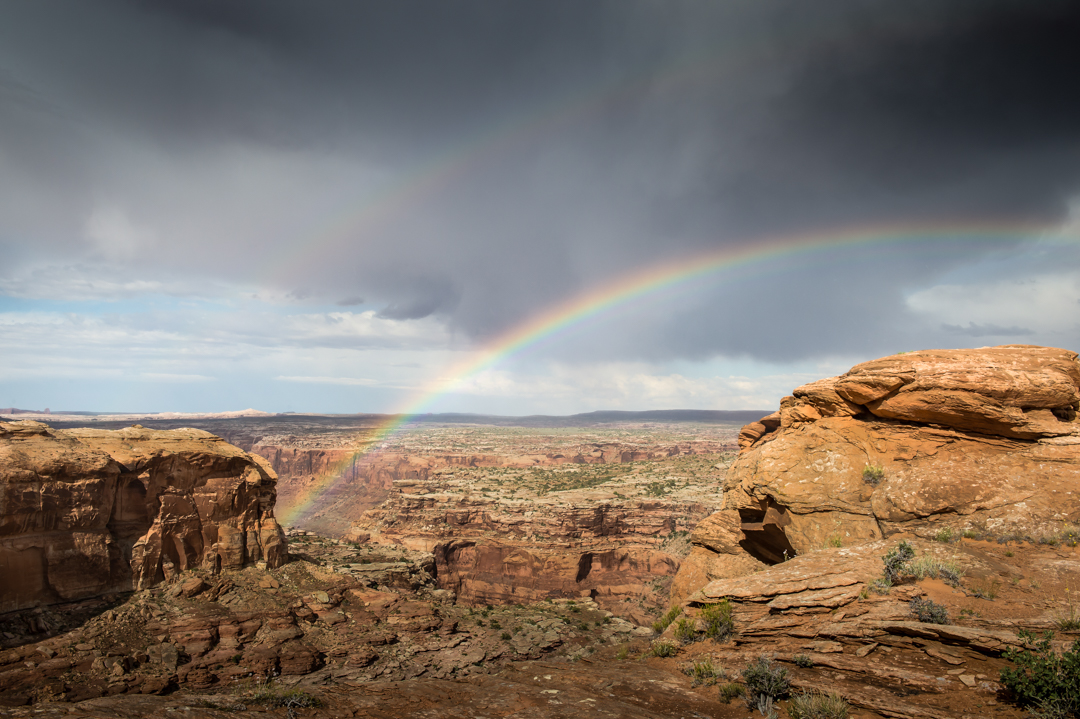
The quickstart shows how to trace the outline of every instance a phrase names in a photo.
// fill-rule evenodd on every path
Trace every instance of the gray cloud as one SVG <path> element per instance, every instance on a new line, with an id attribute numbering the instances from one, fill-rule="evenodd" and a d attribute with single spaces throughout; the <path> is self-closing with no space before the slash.
<path id="1" fill-rule="evenodd" d="M 1080 101 L 1073 90 L 1080 16 L 1068 3 L 978 2 L 735 2 L 461 3 L 114 2 L 94 4 L 4 2 L 0 27 L 0 286 L 25 288 L 63 267 L 129 278 L 121 294 L 165 285 L 173 295 L 230 284 L 306 304 L 382 306 L 378 318 L 401 321 L 435 317 L 460 336 L 479 341 L 626 272 L 780 233 L 961 219 L 1060 221 L 1080 188 Z M 582 329 L 551 351 L 566 359 L 703 359 L 719 354 L 779 361 L 842 353 L 861 355 L 1022 329 L 984 323 L 952 325 L 910 312 L 903 296 L 988 256 L 988 244 L 973 243 L 844 257 L 820 253 L 804 267 L 783 264 L 755 276 L 718 276 L 715 286 L 647 304 Z M 64 285 L 98 292 L 89 275 Z"/>

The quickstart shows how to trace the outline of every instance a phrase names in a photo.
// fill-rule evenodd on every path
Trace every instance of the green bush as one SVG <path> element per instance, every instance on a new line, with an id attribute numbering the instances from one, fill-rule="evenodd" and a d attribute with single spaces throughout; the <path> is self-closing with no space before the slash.
<path id="1" fill-rule="evenodd" d="M 688 645 L 703 638 L 696 630 L 694 621 L 689 619 L 684 618 L 675 623 L 674 638 L 682 645 Z"/>
<path id="2" fill-rule="evenodd" d="M 703 659 L 695 661 L 683 667 L 683 672 L 693 679 L 692 685 L 697 686 L 701 685 L 710 686 L 716 684 L 718 679 L 726 678 L 726 673 L 722 668 L 715 666 L 710 658 L 707 657 Z"/>
<path id="3" fill-rule="evenodd" d="M 841 695 L 834 693 L 825 693 L 814 691 L 801 693 L 793 697 L 788 707 L 788 712 L 790 719 L 847 719 L 849 712 L 849 706 Z"/>
<path id="4" fill-rule="evenodd" d="M 734 682 L 730 682 L 720 686 L 719 689 L 720 700 L 724 703 L 729 703 L 735 698 L 744 695 L 744 687 L 740 684 Z"/>
<path id="5" fill-rule="evenodd" d="M 701 616 L 706 625 L 704 637 L 718 641 L 724 641 L 734 633 L 733 607 L 726 597 L 719 602 L 702 607 Z"/>
<path id="6" fill-rule="evenodd" d="M 762 654 L 758 659 L 750 663 L 741 673 L 746 686 L 746 692 L 748 703 L 751 708 L 760 706 L 762 697 L 775 700 L 786 696 L 790 690 L 790 676 L 787 669 L 775 663 L 772 658 Z"/>
<path id="7" fill-rule="evenodd" d="M 876 486 L 882 482 L 885 476 L 883 467 L 879 465 L 873 465 L 869 464 L 864 467 L 862 477 L 863 481 L 872 486 Z"/>
<path id="8" fill-rule="evenodd" d="M 1046 716 L 1056 712 L 1063 715 L 1080 713 L 1080 640 L 1074 641 L 1070 648 L 1061 654 L 1055 653 L 1051 646 L 1053 632 L 1047 632 L 1040 638 L 1023 629 L 1017 636 L 1026 644 L 1024 649 L 1009 648 L 1003 656 L 1015 666 L 1000 669 L 1000 681 L 1021 706 L 1036 707 Z"/>
<path id="9" fill-rule="evenodd" d="M 673 606 L 662 617 L 652 624 L 652 628 L 658 633 L 664 632 L 668 627 L 683 611 L 681 606 Z"/>
<path id="10" fill-rule="evenodd" d="M 946 607 L 931 600 L 920 597 L 916 597 L 911 600 L 910 607 L 911 613 L 915 615 L 920 622 L 938 624 L 950 624 L 947 608 Z"/>
<path id="11" fill-rule="evenodd" d="M 944 527 L 937 532 L 934 537 L 935 541 L 946 543 L 952 542 L 954 538 L 954 532 L 952 528 L 948 527 Z"/>
<path id="12" fill-rule="evenodd" d="M 882 557 L 885 565 L 884 572 L 884 577 L 892 584 L 898 583 L 908 569 L 909 564 L 915 556 L 914 548 L 905 540 L 899 543 L 895 548 Z"/>
<path id="13" fill-rule="evenodd" d="M 792 662 L 797 666 L 801 668 L 811 668 L 815 665 L 813 660 L 808 654 L 797 654 L 792 657 Z"/>
<path id="14" fill-rule="evenodd" d="M 616 659 L 620 661 L 626 660 L 629 657 L 630 649 L 629 645 L 623 645 L 616 654 Z"/>
<path id="15" fill-rule="evenodd" d="M 647 654 L 651 656 L 663 658 L 674 657 L 678 651 L 678 645 L 673 642 L 665 640 L 657 640 L 652 642 L 651 646 Z"/>

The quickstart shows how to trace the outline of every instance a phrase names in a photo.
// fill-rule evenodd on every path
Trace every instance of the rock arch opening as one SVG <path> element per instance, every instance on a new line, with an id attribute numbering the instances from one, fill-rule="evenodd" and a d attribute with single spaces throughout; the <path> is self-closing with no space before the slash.
<path id="1" fill-rule="evenodd" d="M 771 498 L 761 501 L 758 509 L 749 508 L 739 509 L 741 528 L 744 538 L 740 542 L 740 546 L 752 556 L 764 563 L 774 565 L 796 556 L 796 552 L 787 537 L 784 528 L 790 525 L 791 521 L 786 508 L 776 503 Z"/>

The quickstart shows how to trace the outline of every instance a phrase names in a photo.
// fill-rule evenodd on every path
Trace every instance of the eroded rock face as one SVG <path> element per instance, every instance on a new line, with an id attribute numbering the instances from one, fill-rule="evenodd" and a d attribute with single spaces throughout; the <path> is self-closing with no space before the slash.
<path id="1" fill-rule="evenodd" d="M 185 569 L 201 565 L 211 569 L 236 568 L 260 559 L 275 567 L 284 561 L 288 549 L 273 514 L 275 476 L 265 461 L 229 445 L 210 433 L 195 429 L 156 431 L 136 427 L 115 431 L 85 429 L 62 431 L 37 422 L 0 423 L 0 577 L 0 612 L 150 586 Z"/>
<path id="2" fill-rule="evenodd" d="M 722 513 L 701 524 L 692 539 L 694 546 L 674 584 L 675 600 L 683 599 L 709 581 L 753 571 L 751 559 L 767 565 L 827 545 L 849 545 L 876 540 L 900 531 L 930 538 L 944 527 L 977 527 L 992 534 L 1031 533 L 1080 518 L 1080 365 L 1075 352 L 1044 347 L 1007 346 L 970 350 L 936 350 L 907 353 L 857 365 L 844 375 L 804 385 L 782 400 L 780 411 L 744 428 L 740 435 L 740 455 L 727 473 Z"/>

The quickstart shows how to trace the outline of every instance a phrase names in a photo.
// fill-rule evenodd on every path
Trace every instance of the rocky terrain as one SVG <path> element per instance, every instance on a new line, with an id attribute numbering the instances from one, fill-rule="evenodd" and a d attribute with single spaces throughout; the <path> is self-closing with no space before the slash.
<path id="1" fill-rule="evenodd" d="M 689 547 L 687 536 L 696 523 L 720 507 L 713 499 L 731 454 L 679 454 L 677 444 L 663 450 L 663 461 L 648 458 L 649 453 L 609 448 L 611 465 L 575 462 L 492 467 L 460 466 L 428 472 L 423 478 L 396 480 L 393 493 L 382 506 L 364 513 L 353 525 L 350 537 L 362 541 L 428 551 L 434 555 L 439 586 L 455 592 L 461 601 L 476 604 L 531 602 L 547 598 L 589 597 L 607 610 L 640 624 L 648 624 L 667 607 L 668 587 Z"/>
<path id="2" fill-rule="evenodd" d="M 1071 644 L 1080 637 L 1079 560 L 1080 368 L 1072 351 L 1010 346 L 977 350 L 911 352 L 859 365 L 846 374 L 797 388 L 776 413 L 742 428 L 735 457 L 718 427 L 612 427 L 584 432 L 520 434 L 501 429 L 428 427 L 385 449 L 427 471 L 388 477 L 385 501 L 353 517 L 347 540 L 290 529 L 288 561 L 230 566 L 201 562 L 142 589 L 6 612 L 0 627 L 0 717 L 180 715 L 194 718 L 251 715 L 355 717 L 747 717 L 924 717 L 929 719 L 1074 715 L 1065 688 L 1048 695 L 1015 671 L 1027 661 L 1058 666 L 1045 682 L 1080 681 Z M 700 432 L 702 451 L 684 451 L 688 437 L 661 436 Z M 71 433 L 55 438 L 74 452 L 88 446 Z M 126 468 L 122 439 L 107 444 Z M 433 457 L 497 457 L 439 464 Z"/>
<path id="3" fill-rule="evenodd" d="M 904 531 L 928 539 L 944 532 L 972 531 L 984 537 L 1042 536 L 1080 518 L 1080 366 L 1073 351 L 1007 345 L 979 350 L 943 350 L 906 353 L 858 365 L 846 374 L 800 387 L 781 402 L 781 410 L 745 427 L 740 434 L 740 453 L 724 481 L 723 510 L 699 526 L 693 539 L 694 547 L 676 583 L 673 599 L 681 600 L 713 578 L 738 576 L 824 546 L 872 541 Z"/>
<path id="4" fill-rule="evenodd" d="M 0 612 L 89 598 L 115 592 L 150 587 L 193 567 L 238 568 L 259 560 L 276 567 L 286 556 L 284 537 L 274 517 L 275 477 L 265 462 L 199 430 L 153 431 L 137 426 L 117 431 L 89 429 L 62 431 L 32 420 L 0 424 Z"/>

